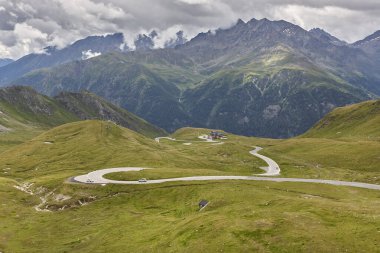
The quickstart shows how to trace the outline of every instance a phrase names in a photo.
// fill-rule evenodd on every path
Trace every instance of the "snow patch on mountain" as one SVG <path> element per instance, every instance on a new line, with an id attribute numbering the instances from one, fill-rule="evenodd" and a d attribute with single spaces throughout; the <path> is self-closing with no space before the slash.
<path id="1" fill-rule="evenodd" d="M 86 60 L 91 58 L 96 57 L 101 55 L 101 52 L 94 52 L 90 49 L 91 50 L 83 51 L 82 52 L 82 60 Z"/>

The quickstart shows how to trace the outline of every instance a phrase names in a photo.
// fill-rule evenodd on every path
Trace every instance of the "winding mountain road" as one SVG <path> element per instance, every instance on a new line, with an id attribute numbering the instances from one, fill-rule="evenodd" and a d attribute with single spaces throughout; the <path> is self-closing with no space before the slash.
<path id="1" fill-rule="evenodd" d="M 313 183 L 326 184 L 330 185 L 355 187 L 376 190 L 380 190 L 380 185 L 364 183 L 333 180 L 314 179 L 292 178 L 286 178 L 264 177 L 262 176 L 276 176 L 280 174 L 280 168 L 278 164 L 270 158 L 257 153 L 263 148 L 257 147 L 249 153 L 265 161 L 268 165 L 268 167 L 260 167 L 267 172 L 260 174 L 260 177 L 256 176 L 200 176 L 186 177 L 162 179 L 150 180 L 145 182 L 133 181 L 121 181 L 108 179 L 104 178 L 104 175 L 117 172 L 124 172 L 139 171 L 149 169 L 149 168 L 128 167 L 104 169 L 91 172 L 87 174 L 74 177 L 73 181 L 81 183 L 92 184 L 124 184 L 128 185 L 149 184 L 157 184 L 169 182 L 190 181 L 204 181 L 227 180 L 247 180 L 260 181 L 283 182 Z M 155 139 L 158 143 L 162 139 L 166 139 L 175 141 L 175 139 L 167 137 L 160 137 Z"/>
<path id="2" fill-rule="evenodd" d="M 156 136 L 155 141 L 159 143 L 161 139 L 165 139 L 173 141 L 177 141 L 176 140 L 175 138 L 167 137 L 157 137 Z"/>
<path id="3" fill-rule="evenodd" d="M 380 190 L 380 185 L 371 184 L 355 182 L 340 181 L 334 180 L 311 179 L 293 178 L 280 178 L 266 177 L 244 176 L 198 176 L 190 177 L 172 178 L 164 179 L 148 180 L 147 182 L 129 181 L 122 181 L 106 179 L 103 176 L 110 173 L 120 172 L 139 171 L 146 169 L 146 168 L 127 167 L 123 168 L 113 168 L 94 171 L 87 174 L 75 177 L 73 180 L 82 183 L 88 183 L 87 180 L 91 180 L 93 184 L 124 184 L 128 185 L 149 184 L 157 184 L 169 182 L 188 181 L 204 181 L 227 180 L 246 180 L 261 181 L 284 182 L 313 183 L 327 184 L 331 185 L 342 186 L 348 186 L 369 189 Z"/>
<path id="4" fill-rule="evenodd" d="M 270 158 L 260 154 L 257 152 L 263 149 L 261 147 L 257 147 L 249 153 L 265 161 L 268 165 L 268 167 L 262 167 L 260 168 L 266 171 L 264 174 L 258 174 L 261 176 L 276 176 L 280 175 L 280 168 L 278 164 L 273 160 Z"/>

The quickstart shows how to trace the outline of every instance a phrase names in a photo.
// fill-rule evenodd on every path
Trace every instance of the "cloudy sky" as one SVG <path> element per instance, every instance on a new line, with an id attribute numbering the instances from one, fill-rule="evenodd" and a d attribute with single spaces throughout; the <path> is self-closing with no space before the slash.
<path id="1" fill-rule="evenodd" d="M 123 32 L 128 43 L 131 43 L 137 34 L 146 33 L 154 29 L 160 33 L 158 44 L 162 44 L 179 30 L 184 30 L 188 37 L 192 37 L 199 32 L 217 28 L 231 26 L 239 17 L 246 21 L 252 18 L 260 19 L 265 17 L 274 20 L 283 19 L 299 25 L 307 30 L 316 27 L 322 28 L 336 36 L 349 42 L 356 41 L 380 29 L 380 0 L 232 0 L 98 0 L 0 0 L 0 58 L 9 57 L 15 59 L 32 52 L 39 52 L 44 47 L 51 45 L 62 47 L 86 36 L 118 32 Z"/>

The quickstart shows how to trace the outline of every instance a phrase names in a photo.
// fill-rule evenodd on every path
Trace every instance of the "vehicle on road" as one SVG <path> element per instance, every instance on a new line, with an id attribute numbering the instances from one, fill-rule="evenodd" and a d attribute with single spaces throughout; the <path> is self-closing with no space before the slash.
<path id="1" fill-rule="evenodd" d="M 85 182 L 89 183 L 93 183 L 94 181 L 90 179 L 86 179 L 88 180 Z"/>
<path id="2" fill-rule="evenodd" d="M 147 182 L 147 179 L 146 178 L 142 178 L 137 181 L 141 183 Z"/>

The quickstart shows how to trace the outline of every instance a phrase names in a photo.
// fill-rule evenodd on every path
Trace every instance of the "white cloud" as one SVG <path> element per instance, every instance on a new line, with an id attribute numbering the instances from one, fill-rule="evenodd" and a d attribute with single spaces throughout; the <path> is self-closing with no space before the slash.
<path id="1" fill-rule="evenodd" d="M 306 29 L 319 27 L 342 39 L 352 42 L 360 39 L 380 29 L 380 0 L 248 0 L 137 0 L 36 0 L 32 2 L 25 0 L 0 0 L 0 57 L 8 57 L 17 58 L 32 52 L 40 52 L 41 48 L 52 45 L 63 47 L 77 40 L 90 35 L 99 35 L 117 32 L 122 32 L 129 47 L 133 47 L 133 42 L 138 33 L 148 33 L 154 29 L 160 34 L 156 39 L 156 46 L 162 46 L 167 39 L 173 37 L 178 30 L 183 30 L 188 37 L 194 36 L 198 33 L 231 26 L 239 17 L 246 21 L 252 18 L 284 19 L 297 24 Z"/>
<path id="2" fill-rule="evenodd" d="M 289 5 L 283 8 L 277 8 L 273 9 L 272 15 L 274 19 L 284 19 L 300 26 L 308 30 L 318 27 L 326 29 L 329 32 L 338 37 L 346 40 L 350 42 L 353 42 L 359 39 L 363 38 L 376 30 L 380 29 L 380 17 L 377 20 L 370 16 L 365 15 L 360 11 L 352 10 L 334 6 L 328 6 L 319 8 L 295 5 Z"/>

